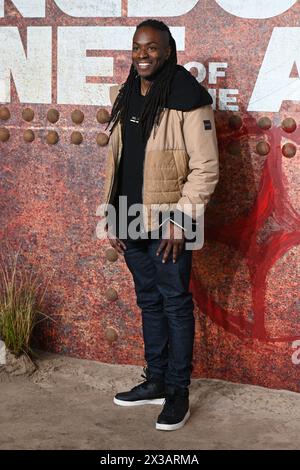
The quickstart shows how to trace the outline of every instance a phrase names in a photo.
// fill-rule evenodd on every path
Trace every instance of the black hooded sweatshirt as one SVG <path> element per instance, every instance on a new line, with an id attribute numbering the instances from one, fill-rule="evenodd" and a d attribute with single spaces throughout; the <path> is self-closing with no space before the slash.
<path id="1" fill-rule="evenodd" d="M 141 94 L 141 84 L 140 77 L 137 77 L 130 101 L 126 116 L 123 146 L 118 175 L 118 184 L 115 198 L 113 202 L 117 213 L 117 218 L 116 235 L 120 238 L 125 238 L 120 236 L 118 224 L 119 200 L 120 195 L 127 196 L 127 208 L 136 203 L 142 204 L 143 166 L 146 145 L 143 141 L 139 119 L 143 109 L 146 97 Z M 170 89 L 170 93 L 166 104 L 166 108 L 186 111 L 210 104 L 212 104 L 212 98 L 204 87 L 198 83 L 196 79 L 182 65 L 177 65 Z M 128 216 L 128 225 L 133 219 L 137 216 Z"/>

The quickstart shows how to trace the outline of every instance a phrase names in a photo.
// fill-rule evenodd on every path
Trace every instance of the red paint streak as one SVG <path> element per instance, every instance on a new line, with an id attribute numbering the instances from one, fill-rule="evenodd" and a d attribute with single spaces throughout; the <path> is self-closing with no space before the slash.
<path id="1" fill-rule="evenodd" d="M 245 259 L 250 273 L 251 290 L 254 318 L 251 322 L 245 319 L 245 312 L 240 312 L 233 315 L 222 308 L 207 294 L 204 286 L 196 277 L 194 272 L 192 272 L 190 287 L 195 299 L 202 311 L 218 325 L 242 339 L 255 338 L 262 341 L 281 342 L 289 342 L 300 338 L 300 335 L 272 338 L 268 336 L 265 327 L 265 312 L 266 278 L 273 265 L 286 253 L 293 247 L 300 244 L 300 216 L 290 203 L 284 181 L 282 162 L 281 141 L 286 134 L 280 127 L 264 132 L 270 145 L 271 150 L 265 162 L 256 200 L 249 215 L 245 217 L 239 217 L 228 225 L 208 230 L 207 239 L 220 242 L 241 252 Z M 263 244 L 257 244 L 257 236 L 258 232 L 270 214 L 280 226 L 280 230 L 271 234 Z M 260 132 L 253 123 L 253 119 L 249 118 L 245 131 L 240 131 L 235 134 L 235 138 L 250 137 L 256 137 Z M 298 129 L 289 139 L 293 138 L 295 143 L 300 142 L 300 130 Z"/>

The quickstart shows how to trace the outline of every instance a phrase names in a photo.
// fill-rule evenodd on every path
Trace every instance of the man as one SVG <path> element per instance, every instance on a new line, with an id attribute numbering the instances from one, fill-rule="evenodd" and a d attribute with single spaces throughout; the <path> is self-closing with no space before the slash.
<path id="1" fill-rule="evenodd" d="M 133 277 L 138 305 L 141 309 L 146 366 L 144 370 L 146 380 L 129 391 L 115 394 L 114 401 L 117 405 L 128 406 L 147 404 L 165 404 L 156 422 L 156 429 L 173 430 L 181 428 L 190 416 L 189 403 L 189 389 L 192 365 L 195 320 L 193 314 L 194 306 L 189 286 L 192 258 L 192 251 L 186 249 L 187 223 L 196 221 L 196 206 L 206 206 L 217 184 L 219 172 L 217 143 L 210 95 L 183 66 L 177 65 L 176 44 L 167 26 L 162 22 L 155 20 L 146 20 L 138 25 L 133 38 L 132 63 L 128 77 L 122 87 L 111 87 L 112 104 L 110 144 L 107 163 L 105 194 L 106 204 L 112 203 L 118 214 L 122 211 L 119 196 L 126 196 L 128 209 L 132 204 L 143 204 L 143 215 L 138 238 L 133 236 L 129 229 L 126 235 L 120 235 L 120 225 L 114 225 L 108 217 L 106 229 L 110 243 L 123 257 Z M 171 211 L 162 223 L 154 222 L 146 209 L 156 205 L 161 205 Z M 185 214 L 184 223 L 178 223 L 178 214 Z M 161 237 L 162 227 L 166 229 L 167 236 Z M 132 216 L 127 219 L 128 229 L 132 220 Z M 151 237 L 155 233 L 158 237 Z"/>

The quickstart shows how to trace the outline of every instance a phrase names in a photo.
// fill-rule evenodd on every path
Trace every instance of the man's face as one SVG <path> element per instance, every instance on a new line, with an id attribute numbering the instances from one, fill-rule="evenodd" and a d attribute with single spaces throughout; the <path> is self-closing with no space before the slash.
<path id="1" fill-rule="evenodd" d="M 147 79 L 161 68 L 169 56 L 171 51 L 168 41 L 168 33 L 165 31 L 159 31 L 148 26 L 146 27 L 140 27 L 133 36 L 132 57 L 132 62 L 140 77 Z"/>

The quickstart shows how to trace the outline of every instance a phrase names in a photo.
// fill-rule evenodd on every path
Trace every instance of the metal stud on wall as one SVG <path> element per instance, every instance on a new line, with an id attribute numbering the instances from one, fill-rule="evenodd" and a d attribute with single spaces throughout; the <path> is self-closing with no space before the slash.
<path id="1" fill-rule="evenodd" d="M 110 287 L 109 287 L 106 292 L 106 296 L 107 300 L 112 301 L 113 301 L 117 300 L 118 296 L 118 294 L 116 290 L 114 288 Z"/>
<path id="2" fill-rule="evenodd" d="M 48 110 L 47 114 L 47 118 L 49 122 L 54 123 L 56 123 L 59 119 L 60 115 L 58 110 L 51 108 L 53 109 Z"/>
<path id="3" fill-rule="evenodd" d="M 76 110 L 75 110 L 71 113 L 71 117 L 72 121 L 76 124 L 81 124 L 83 122 L 84 118 L 84 113 L 78 109 Z"/>
<path id="4" fill-rule="evenodd" d="M 35 137 L 35 136 L 34 132 L 30 129 L 26 130 L 25 130 L 23 135 L 24 141 L 30 143 L 34 141 Z"/>
<path id="5" fill-rule="evenodd" d="M 81 133 L 77 131 L 73 131 L 75 132 L 72 132 L 71 137 L 71 142 L 76 145 L 80 145 L 82 142 L 83 141 L 83 137 Z"/>
<path id="6" fill-rule="evenodd" d="M 110 118 L 110 114 L 109 113 L 105 108 L 102 108 L 98 110 L 96 118 L 99 123 L 104 124 L 108 122 Z"/>
<path id="7" fill-rule="evenodd" d="M 101 146 L 106 146 L 108 143 L 109 139 L 108 135 L 102 132 L 100 132 L 97 136 L 96 140 L 98 145 Z"/>
<path id="8" fill-rule="evenodd" d="M 272 122 L 270 118 L 265 116 L 259 119 L 257 124 L 258 124 L 259 127 L 264 130 L 269 130 L 272 126 Z"/>
<path id="9" fill-rule="evenodd" d="M 109 261 L 113 262 L 117 261 L 118 257 L 118 255 L 117 251 L 113 248 L 108 248 L 106 251 L 106 259 Z"/>
<path id="10" fill-rule="evenodd" d="M 232 155 L 235 156 L 241 156 L 242 152 L 242 150 L 241 145 L 239 141 L 231 141 L 227 146 L 227 152 Z"/>
<path id="11" fill-rule="evenodd" d="M 111 343 L 115 342 L 118 338 L 118 333 L 115 329 L 111 327 L 107 327 L 105 331 L 105 336 L 107 340 Z"/>
<path id="12" fill-rule="evenodd" d="M 59 142 L 59 137 L 57 132 L 55 131 L 49 131 L 46 137 L 46 140 L 48 144 L 53 145 L 57 144 L 58 140 Z"/>
<path id="13" fill-rule="evenodd" d="M 240 116 L 236 115 L 231 115 L 228 122 L 229 124 L 229 126 L 231 129 L 238 130 L 242 127 L 243 123 L 243 122 Z"/>
<path id="14" fill-rule="evenodd" d="M 22 112 L 22 118 L 27 122 L 31 122 L 34 118 L 34 111 L 30 108 L 25 108 Z"/>
<path id="15" fill-rule="evenodd" d="M 297 151 L 297 149 L 295 145 L 291 143 L 286 143 L 282 148 L 282 153 L 284 157 L 289 158 L 293 158 L 295 155 Z"/>
<path id="16" fill-rule="evenodd" d="M 292 118 L 287 118 L 285 119 L 284 119 L 281 125 L 282 128 L 285 132 L 290 133 L 294 132 L 296 130 L 297 126 L 296 121 Z"/>
<path id="17" fill-rule="evenodd" d="M 266 156 L 270 151 L 270 146 L 268 142 L 264 141 L 259 141 L 256 146 L 256 151 L 259 155 L 264 156 Z"/>
<path id="18" fill-rule="evenodd" d="M 7 142 L 9 140 L 10 136 L 9 130 L 6 128 L 0 128 L 0 141 L 3 142 Z"/>
<path id="19" fill-rule="evenodd" d="M 4 106 L 0 107 L 0 120 L 6 120 L 10 119 L 11 115 L 10 116 L 10 112 L 8 108 Z"/>

